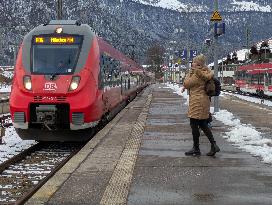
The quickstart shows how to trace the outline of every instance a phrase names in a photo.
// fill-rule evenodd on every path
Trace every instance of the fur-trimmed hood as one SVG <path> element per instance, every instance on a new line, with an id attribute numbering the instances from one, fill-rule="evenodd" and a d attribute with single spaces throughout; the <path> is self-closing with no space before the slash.
<path id="1" fill-rule="evenodd" d="M 199 78 L 206 82 L 207 81 L 213 78 L 214 74 L 213 71 L 211 71 L 208 67 L 204 66 L 205 67 L 196 67 L 194 70 L 194 72 L 197 76 Z"/>

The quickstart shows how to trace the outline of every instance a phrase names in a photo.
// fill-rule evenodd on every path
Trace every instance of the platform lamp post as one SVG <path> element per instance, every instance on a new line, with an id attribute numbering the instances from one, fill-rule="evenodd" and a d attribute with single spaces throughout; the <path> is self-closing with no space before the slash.
<path id="1" fill-rule="evenodd" d="M 4 35 L 3 29 L 5 28 L 1 27 L 0 28 L 0 55 L 3 55 L 4 53 L 4 45 L 3 45 L 4 43 L 3 38 L 4 40 L 4 36 L 3 33 Z"/>
<path id="2" fill-rule="evenodd" d="M 189 63 L 190 59 L 190 55 L 189 40 L 189 23 L 187 23 L 187 25 L 186 30 L 187 28 L 186 35 L 186 46 L 187 52 L 186 59 L 187 63 L 186 65 L 188 71 L 190 68 L 190 61 Z M 190 7 L 187 7 L 186 16 L 187 22 L 191 21 L 190 20 Z"/>
<path id="3" fill-rule="evenodd" d="M 127 44 L 126 47 L 128 51 L 129 57 L 134 61 L 136 61 L 135 56 L 135 44 Z M 130 52 L 130 48 L 129 50 L 130 46 L 132 48 L 131 50 L 131 54 Z"/>
<path id="4" fill-rule="evenodd" d="M 214 74 L 215 78 L 218 78 L 218 36 L 216 35 L 214 35 Z M 214 98 L 214 112 L 218 112 L 219 110 L 219 98 L 220 97 L 216 96 Z M 218 0 L 214 0 L 214 11 L 218 11 Z"/>
<path id="5" fill-rule="evenodd" d="M 189 31 L 190 31 L 189 27 L 189 23 L 187 23 L 186 26 L 186 32 L 185 30 L 186 38 L 186 60 L 185 58 L 186 62 L 186 69 L 189 70 L 190 66 L 190 50 L 189 46 L 190 47 L 189 43 L 190 39 Z M 190 17 L 191 7 L 189 4 L 186 9 L 181 7 L 177 10 L 180 12 L 180 11 L 184 12 L 184 13 L 186 17 L 185 17 L 187 22 L 190 22 Z"/>
<path id="6" fill-rule="evenodd" d="M 57 0 L 57 19 L 60 20 L 63 18 L 63 0 Z"/>
<path id="7" fill-rule="evenodd" d="M 265 52 L 264 62 L 266 62 L 267 56 L 267 50 L 270 50 L 269 44 L 268 46 L 264 47 L 263 48 Z"/>

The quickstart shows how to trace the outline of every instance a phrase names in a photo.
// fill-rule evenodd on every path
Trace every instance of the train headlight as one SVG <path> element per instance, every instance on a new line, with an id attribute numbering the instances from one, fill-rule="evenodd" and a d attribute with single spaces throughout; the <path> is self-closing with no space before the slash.
<path id="1" fill-rule="evenodd" d="M 32 89 L 31 77 L 29 76 L 24 76 L 23 79 L 23 81 L 25 89 L 29 90 L 30 92 Z"/>
<path id="2" fill-rule="evenodd" d="M 78 76 L 73 76 L 69 87 L 69 91 L 73 91 L 77 89 L 79 85 L 80 81 L 80 77 Z"/>
<path id="3" fill-rule="evenodd" d="M 59 34 L 63 32 L 63 28 L 61 27 L 58 27 L 58 29 L 57 27 L 55 31 L 57 31 L 55 32 Z"/>

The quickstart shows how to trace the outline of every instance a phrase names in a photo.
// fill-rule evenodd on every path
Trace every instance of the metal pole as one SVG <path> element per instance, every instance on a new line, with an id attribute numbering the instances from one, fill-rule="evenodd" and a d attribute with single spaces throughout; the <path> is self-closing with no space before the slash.
<path id="1" fill-rule="evenodd" d="M 178 68 L 179 68 L 178 76 L 179 74 L 178 80 L 179 78 L 179 85 L 181 85 L 180 73 L 180 69 L 181 69 L 179 64 Z"/>
<path id="2" fill-rule="evenodd" d="M 17 51 L 17 47 L 18 46 L 14 45 L 14 68 L 15 70 L 16 63 Z"/>
<path id="3" fill-rule="evenodd" d="M 249 28 L 247 26 L 246 35 L 246 42 L 247 40 L 246 44 L 247 42 L 247 48 L 249 51 Z"/>
<path id="4" fill-rule="evenodd" d="M 214 77 L 218 79 L 218 36 L 216 35 L 214 35 Z M 219 110 L 219 98 L 220 97 L 216 96 L 214 98 L 214 112 L 218 112 Z M 214 10 L 217 11 L 218 11 L 218 0 L 214 0 Z"/>
<path id="5" fill-rule="evenodd" d="M 61 20 L 63 16 L 63 4 L 62 0 L 58 0 L 57 5 L 57 16 L 58 20 Z"/>
<path id="6" fill-rule="evenodd" d="M 186 47 L 187 51 L 187 57 L 186 55 L 187 67 L 186 65 L 188 71 L 190 67 L 189 61 L 190 57 L 189 55 L 190 55 L 189 40 L 189 23 L 187 23 L 187 27 L 186 40 L 186 42 L 187 46 L 186 44 L 187 49 Z M 190 22 L 189 15 L 189 10 L 190 10 L 188 6 L 187 9 L 186 14 L 187 22 Z"/>
<path id="7" fill-rule="evenodd" d="M 172 62 L 171 65 L 171 73 L 170 71 L 171 79 L 171 84 L 173 84 L 173 60 L 170 62 Z"/>
<path id="8" fill-rule="evenodd" d="M 2 38 L 2 36 L 4 33 L 4 29 L 2 28 L 0 26 L 0 53 L 1 57 L 3 53 L 3 49 L 2 40 L 4 42 Z M 3 31 L 1 30 L 3 29 Z M 4 39 L 4 36 L 3 37 Z"/>

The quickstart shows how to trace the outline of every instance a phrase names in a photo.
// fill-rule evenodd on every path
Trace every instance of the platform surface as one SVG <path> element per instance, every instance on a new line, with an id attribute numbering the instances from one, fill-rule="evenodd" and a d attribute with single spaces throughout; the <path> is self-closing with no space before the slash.
<path id="1" fill-rule="evenodd" d="M 202 133 L 200 139 L 200 148 L 202 153 L 201 157 L 188 157 L 183 154 L 192 147 L 192 137 L 188 119 L 186 115 L 187 109 L 184 99 L 176 94 L 164 85 L 156 84 L 150 86 L 123 110 L 50 180 L 25 204 L 95 204 L 164 205 L 195 205 L 230 204 L 241 205 L 272 204 L 272 166 L 264 163 L 257 158 L 237 148 L 221 137 L 229 128 L 216 121 L 213 122 L 213 133 L 221 151 L 214 157 L 209 157 L 204 154 L 209 151 L 210 145 L 205 135 Z"/>

